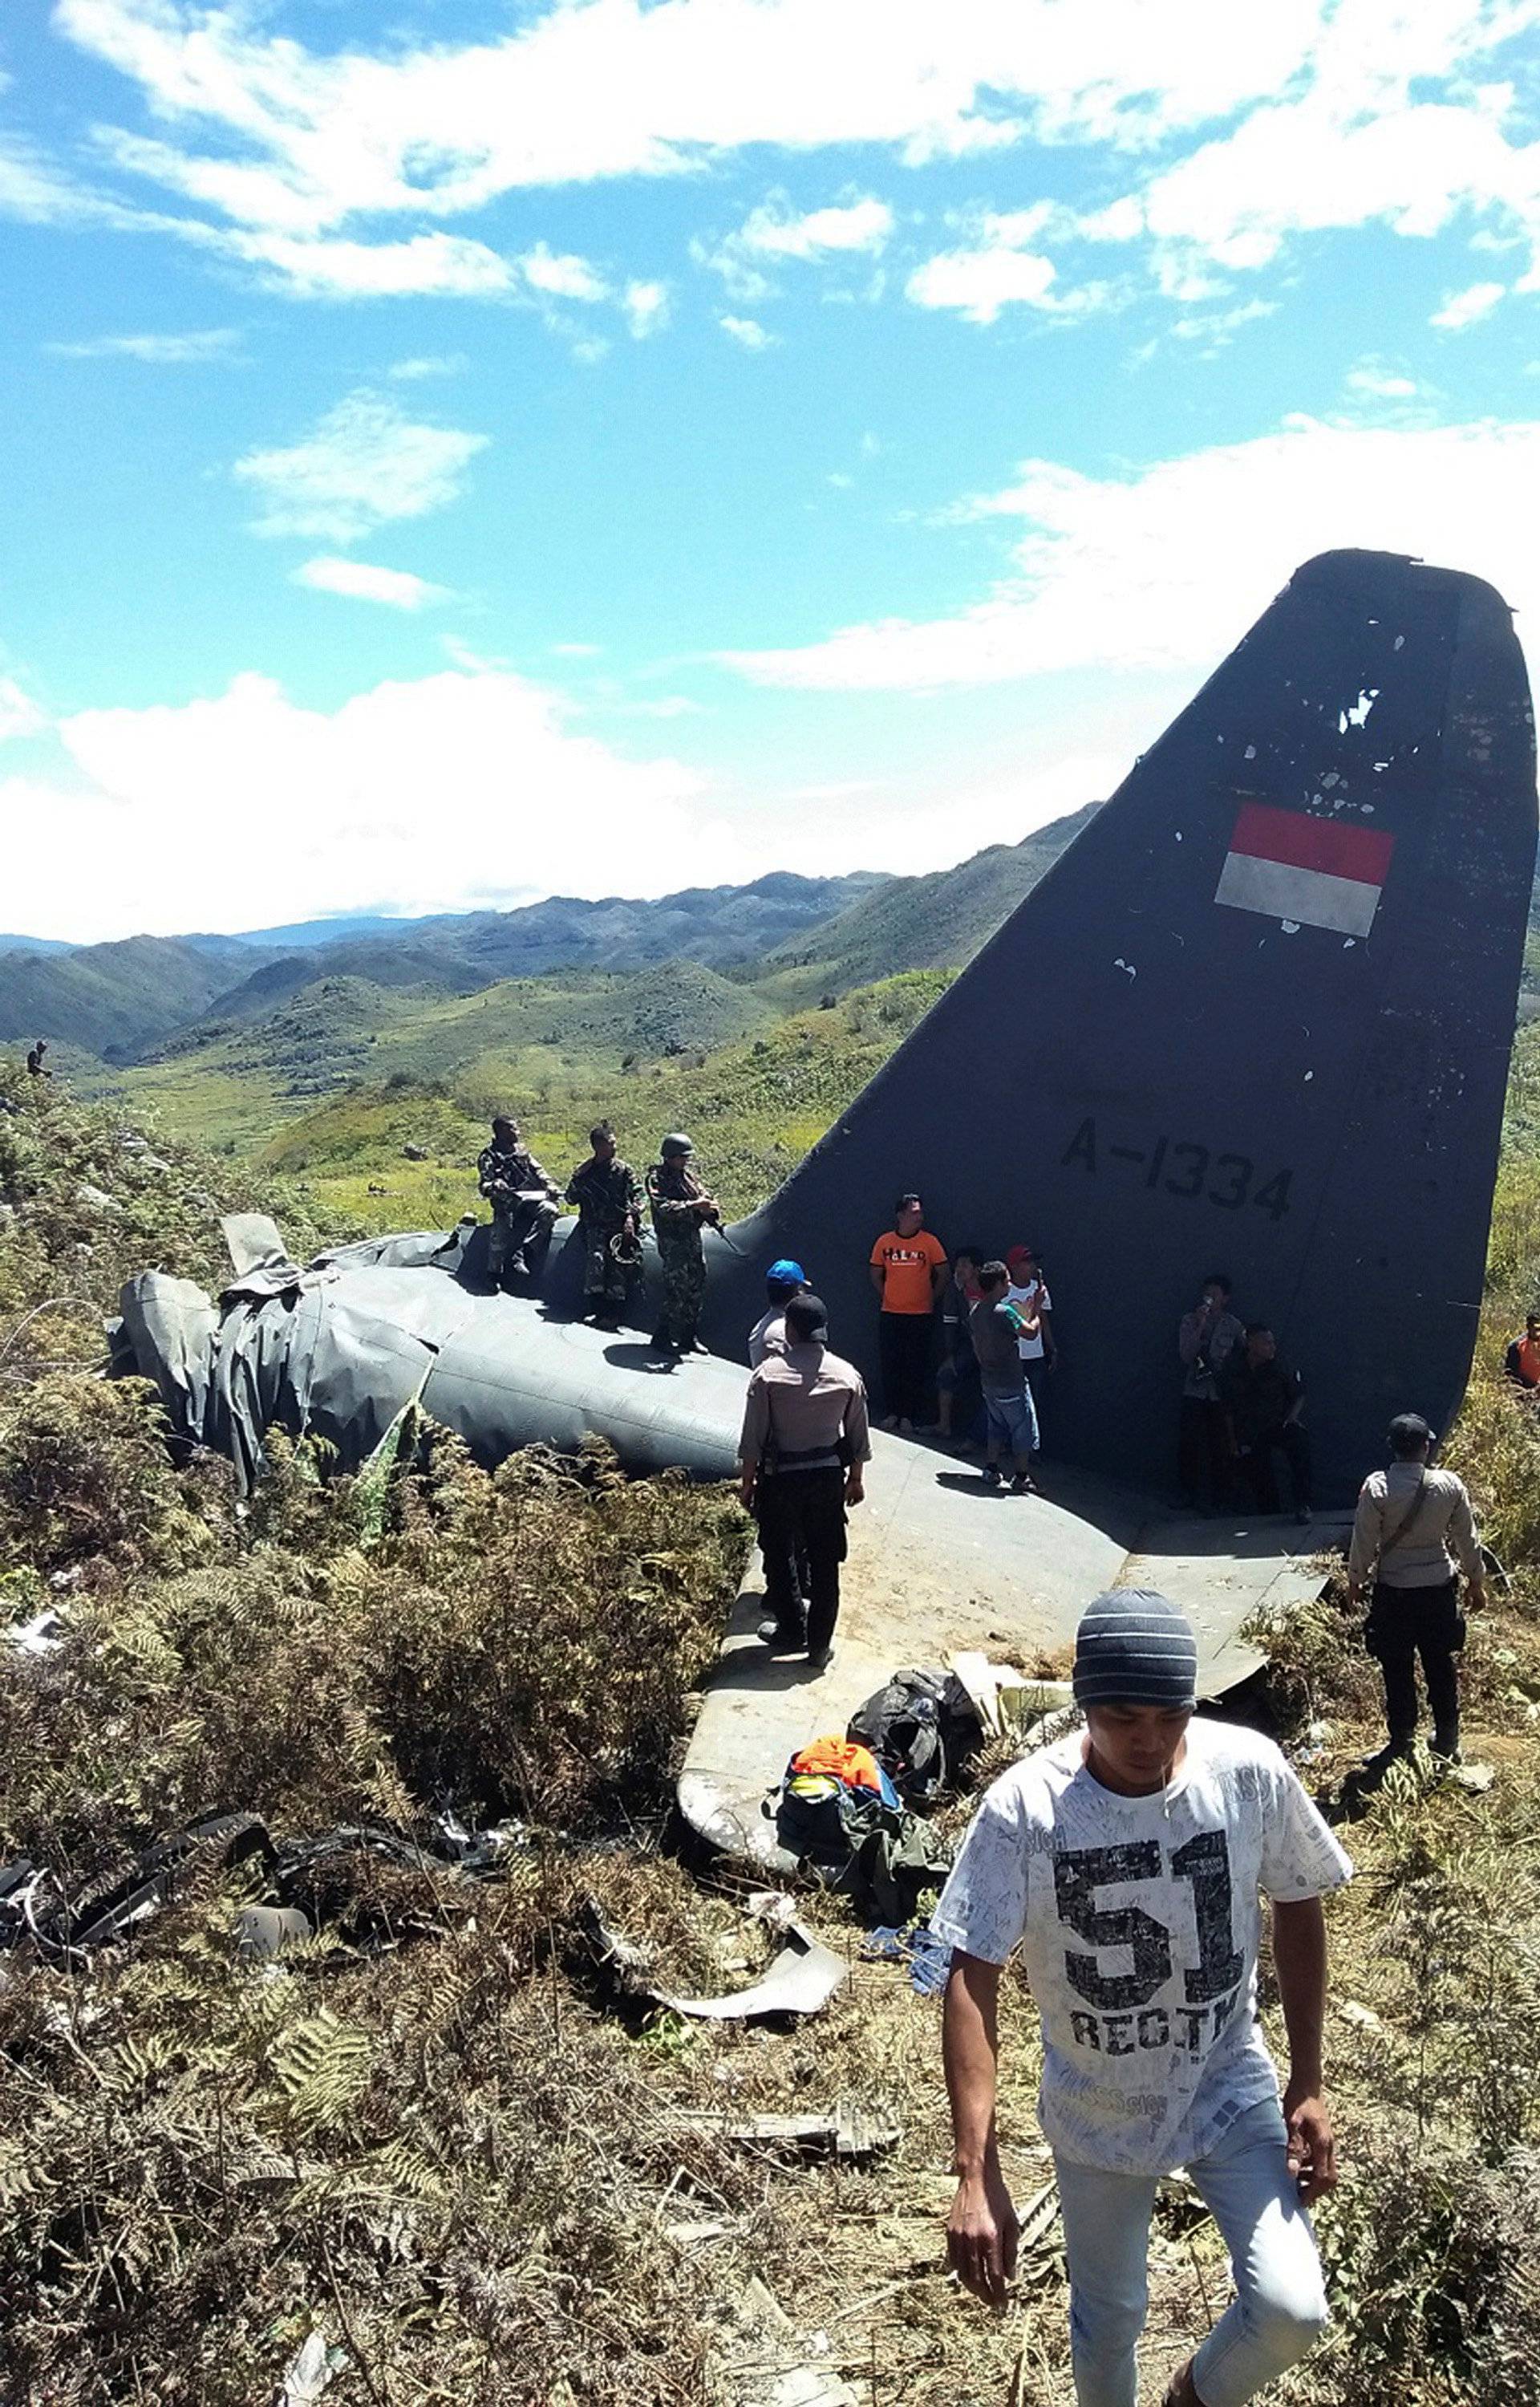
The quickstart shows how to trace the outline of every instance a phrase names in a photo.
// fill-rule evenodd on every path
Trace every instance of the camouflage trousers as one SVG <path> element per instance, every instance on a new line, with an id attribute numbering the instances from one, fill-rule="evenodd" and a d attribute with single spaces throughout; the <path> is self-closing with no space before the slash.
<path id="1" fill-rule="evenodd" d="M 663 1304 L 659 1336 L 680 1352 L 688 1350 L 696 1342 L 706 1282 L 705 1255 L 698 1233 L 690 1243 L 671 1245 L 659 1242 L 659 1254 L 663 1286 Z"/>
<path id="2" fill-rule="evenodd" d="M 487 1269 L 492 1280 L 499 1281 L 521 1266 L 532 1280 L 538 1280 L 544 1266 L 558 1213 L 556 1204 L 544 1198 L 537 1201 L 513 1200 L 506 1207 L 495 1203 L 488 1242 Z"/>
<path id="3" fill-rule="evenodd" d="M 586 1223 L 580 1228 L 584 1258 L 584 1295 L 590 1304 L 605 1304 L 618 1310 L 625 1306 L 638 1265 L 618 1261 L 612 1248 L 612 1240 L 618 1232 Z"/>

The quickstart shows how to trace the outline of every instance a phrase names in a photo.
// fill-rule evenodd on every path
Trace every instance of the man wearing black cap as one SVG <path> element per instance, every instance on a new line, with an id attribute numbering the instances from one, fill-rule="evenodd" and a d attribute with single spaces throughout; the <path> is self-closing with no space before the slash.
<path id="1" fill-rule="evenodd" d="M 1380 1661 L 1385 1689 L 1390 1756 L 1410 1752 L 1420 1724 L 1415 1665 L 1420 1654 L 1434 1722 L 1433 1752 L 1448 1764 L 1459 1761 L 1460 1703 L 1455 1658 L 1464 1645 L 1465 1631 L 1457 1585 L 1457 1571 L 1464 1574 L 1468 1602 L 1478 1610 L 1485 1602 L 1484 1570 L 1468 1492 L 1456 1474 L 1430 1464 L 1435 1435 L 1421 1416 L 1405 1413 L 1390 1424 L 1391 1464 L 1366 1478 L 1358 1500 L 1349 1561 L 1349 1598 L 1357 1605 L 1372 1574 L 1373 1592 L 1363 1637 L 1368 1649 Z"/>
<path id="2" fill-rule="evenodd" d="M 1198 1649 L 1190 1622 L 1163 1596 L 1127 1589 L 1095 1599 L 1077 1631 L 1074 1685 L 1087 1728 L 1025 1757 L 990 1788 L 968 1834 L 932 1922 L 954 1951 L 946 1997 L 943 2042 L 960 2181 L 949 2225 L 949 2254 L 964 2283 L 991 2303 L 1001 2302 L 1016 2259 L 1017 2222 L 1001 2171 L 995 2118 L 1000 1972 L 1018 1944 L 1040 2018 L 1044 2060 L 1038 2114 L 1054 2155 L 1066 2238 L 1074 2375 L 1079 2407 L 1136 2407 L 1136 2348 L 1146 2316 L 1149 2222 L 1160 2176 L 1184 2164 L 1226 2239 L 1238 2294 L 1166 2391 L 1167 2407 L 1238 2407 L 1306 2353 L 1327 2322 L 1319 2258 L 1306 2207 L 1336 2182 L 1335 2144 L 1321 2080 L 1326 1958 L 1321 1896 L 1349 1876 L 1349 1863 L 1276 1745 L 1245 1728 L 1194 1718 Z M 1291 2054 L 1283 2101 L 1256 2015 L 1261 1895 L 1272 1901 L 1272 1947 Z"/>
<path id="3" fill-rule="evenodd" d="M 770 1613 L 758 1634 L 767 1644 L 795 1651 L 803 1642 L 797 1561 L 805 1558 L 808 1584 L 806 1647 L 810 1662 L 820 1672 L 830 1664 L 840 1601 L 840 1568 L 846 1552 L 846 1506 L 863 1501 L 863 1468 L 870 1454 L 867 1395 L 858 1371 L 828 1349 L 826 1308 L 815 1295 L 802 1292 L 785 1305 L 786 1350 L 768 1353 L 750 1378 L 739 1453 L 742 1502 L 757 1517 Z"/>

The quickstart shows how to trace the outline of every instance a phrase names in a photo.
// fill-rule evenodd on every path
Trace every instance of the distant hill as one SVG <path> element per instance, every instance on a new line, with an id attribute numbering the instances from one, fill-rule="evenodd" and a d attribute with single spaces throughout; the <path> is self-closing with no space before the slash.
<path id="1" fill-rule="evenodd" d="M 803 971 L 806 978 L 780 982 L 811 990 L 820 984 L 839 993 L 902 972 L 963 966 L 982 947 L 1090 821 L 1099 805 L 1094 803 L 1035 832 L 1018 845 L 990 847 L 951 869 L 915 877 L 895 877 L 807 935 L 783 944 L 766 957 L 759 975 L 769 981 L 781 973 Z"/>
<path id="2" fill-rule="evenodd" d="M 139 937 L 51 953 L 21 948 L 0 954 L 0 1040 L 25 1040 L 38 1034 L 78 1047 L 110 1062 L 126 1062 L 205 1009 L 237 972 L 249 968 L 251 954 L 233 939 L 207 940 L 200 947 L 181 938 Z"/>
<path id="3" fill-rule="evenodd" d="M 41 1034 L 79 1047 L 115 1064 L 132 1062 L 181 1033 L 199 1044 L 224 1040 L 238 1023 L 265 1018 L 290 998 L 329 977 L 362 981 L 372 988 L 464 996 L 506 979 L 583 969 L 627 973 L 682 960 L 720 967 L 743 964 L 869 895 L 885 882 L 876 872 L 825 878 L 776 872 L 744 886 L 685 890 L 654 900 L 555 898 L 506 913 L 476 913 L 403 921 L 313 922 L 241 936 L 134 937 L 109 946 L 0 951 L 0 1042 Z M 344 931 L 324 943 L 314 939 L 329 924 Z"/>
<path id="4" fill-rule="evenodd" d="M 67 942 L 13 933 L 0 933 L 0 952 L 16 951 L 43 954 L 56 954 L 74 949 Z"/>

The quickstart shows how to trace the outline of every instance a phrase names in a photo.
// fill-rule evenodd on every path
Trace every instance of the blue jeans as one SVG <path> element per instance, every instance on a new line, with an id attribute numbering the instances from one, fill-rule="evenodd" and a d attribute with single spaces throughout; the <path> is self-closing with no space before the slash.
<path id="1" fill-rule="evenodd" d="M 1305 2355 L 1325 2329 L 1328 2316 L 1315 2237 L 1286 2164 L 1286 2133 L 1278 2103 L 1265 2101 L 1239 2115 L 1208 2155 L 1187 2168 L 1226 2242 L 1237 2294 L 1194 2356 L 1194 2379 L 1203 2407 L 1239 2407 Z M 1147 2314 L 1149 2227 L 1157 2186 L 1155 2178 L 1116 2173 L 1055 2158 L 1070 2282 L 1072 2357 L 1078 2407 L 1137 2407 L 1136 2351 Z"/>
<path id="2" fill-rule="evenodd" d="M 1036 1413 L 1031 1392 L 1024 1381 L 1021 1390 L 1003 1395 L 984 1389 L 987 1449 L 991 1461 L 1002 1446 L 1007 1448 L 1022 1462 L 1038 1450 L 1038 1435 Z"/>

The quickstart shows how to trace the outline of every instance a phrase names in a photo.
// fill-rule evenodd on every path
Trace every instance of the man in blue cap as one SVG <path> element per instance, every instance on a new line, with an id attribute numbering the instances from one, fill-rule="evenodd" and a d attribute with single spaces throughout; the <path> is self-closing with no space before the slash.
<path id="1" fill-rule="evenodd" d="M 1054 2155 L 1066 2240 L 1075 2389 L 1080 2407 L 1136 2407 L 1137 2343 L 1146 2318 L 1149 2224 L 1160 2176 L 1184 2165 L 1226 2240 L 1238 2294 L 1166 2392 L 1166 2407 L 1239 2407 L 1307 2352 L 1328 2320 L 1307 2205 L 1336 2183 L 1335 2148 L 1321 2075 L 1327 1951 L 1321 1897 L 1350 1875 L 1349 1862 L 1277 1746 L 1242 1726 L 1194 1718 L 1198 1647 L 1187 1617 L 1159 1594 L 1133 1589 L 1105 1593 L 1087 1608 L 1077 1635 L 1073 1684 L 1087 1727 L 1024 1758 L 988 1790 L 944 1889 L 932 1927 L 955 1950 L 946 1995 L 943 2041 L 959 2185 L 949 2224 L 949 2255 L 965 2285 L 998 2305 L 1016 2263 L 1017 2221 L 1001 2171 L 996 2119 L 1000 1972 L 1018 1944 L 1040 2020 L 1044 2057 L 1038 2115 Z M 1291 2056 L 1282 2099 L 1256 2013 L 1262 1895 L 1271 1900 L 1272 1949 Z"/>
<path id="2" fill-rule="evenodd" d="M 748 1334 L 748 1359 L 751 1369 L 757 1369 L 768 1352 L 786 1351 L 785 1307 L 797 1296 L 808 1290 L 810 1283 L 800 1263 L 784 1257 L 771 1263 L 766 1278 L 767 1309 Z"/>

